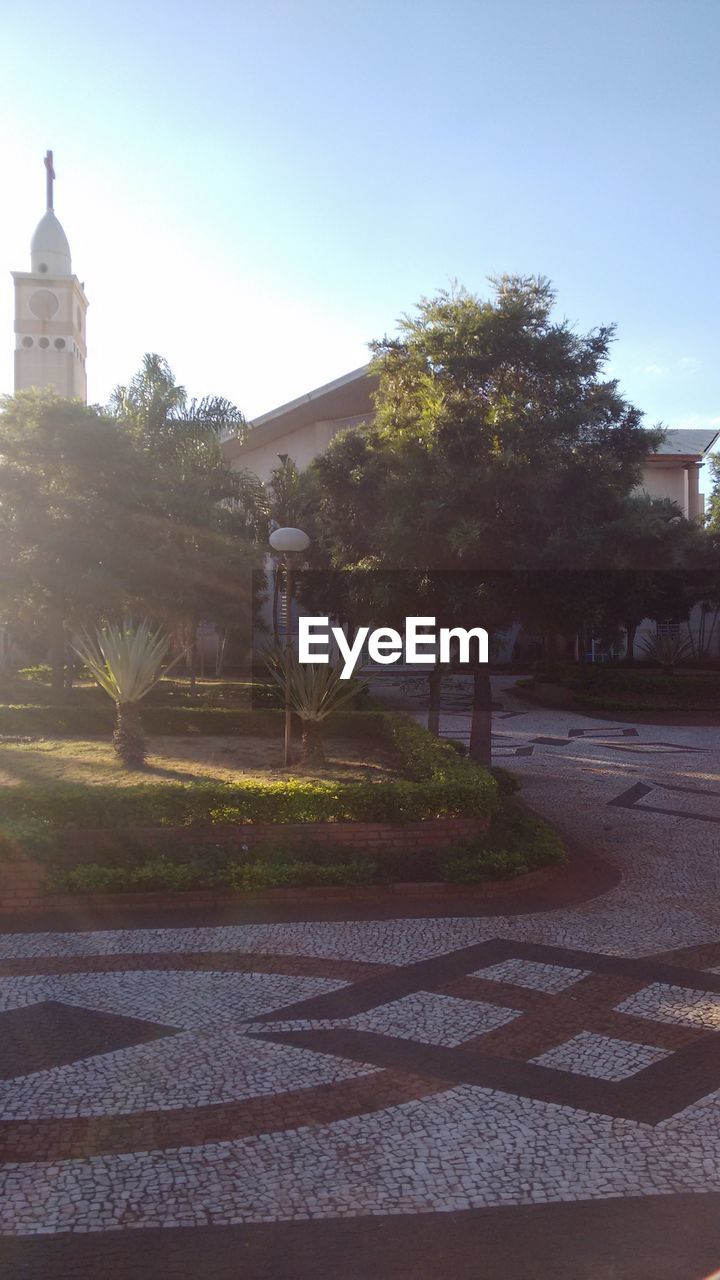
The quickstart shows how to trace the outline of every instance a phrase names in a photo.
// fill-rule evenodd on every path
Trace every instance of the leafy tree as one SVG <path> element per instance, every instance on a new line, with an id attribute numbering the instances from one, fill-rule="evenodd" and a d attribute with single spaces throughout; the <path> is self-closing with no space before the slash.
<path id="1" fill-rule="evenodd" d="M 194 681 L 198 624 L 205 619 L 224 628 L 250 626 L 253 598 L 249 569 L 261 567 L 262 557 L 258 544 L 265 541 L 266 501 L 261 483 L 249 473 L 233 470 L 225 460 L 221 442 L 230 435 L 242 436 L 246 424 L 240 410 L 221 396 L 190 400 L 165 361 L 155 354 L 145 355 L 141 369 L 126 387 L 117 387 L 109 407 L 149 462 L 150 485 L 144 496 L 148 546 L 151 550 L 145 573 L 138 579 L 137 590 L 142 601 L 154 601 L 154 611 L 183 631 L 183 647 L 187 647 Z"/>
<path id="2" fill-rule="evenodd" d="M 603 376 L 614 328 L 605 326 L 582 335 L 552 317 L 554 291 L 545 279 L 507 276 L 494 281 L 494 295 L 486 301 L 457 287 L 421 301 L 415 313 L 401 318 L 399 336 L 372 343 L 373 369 L 379 380 L 374 421 L 363 430 L 337 435 L 325 455 L 312 464 L 317 526 L 314 531 L 315 560 L 335 568 L 400 570 L 432 575 L 439 625 L 481 624 L 494 631 L 515 618 L 533 628 L 553 604 L 552 626 L 561 630 L 563 572 L 612 567 L 610 542 L 597 533 L 627 518 L 627 501 L 640 480 L 643 460 L 662 435 L 642 428 L 642 414 L 621 396 L 616 382 Z M 486 666 L 475 668 L 471 755 L 485 762 L 490 760 L 490 683 Z M 452 577 L 458 570 L 467 574 L 465 591 L 458 591 Z M 445 600 L 438 583 L 441 574 L 450 574 Z M 557 576 L 548 596 L 547 572 Z M 420 596 L 412 612 L 423 610 Z"/>
<path id="3" fill-rule="evenodd" d="M 710 458 L 709 465 L 713 486 L 709 497 L 707 513 L 708 525 L 712 532 L 720 534 L 720 452 Z"/>
<path id="4" fill-rule="evenodd" d="M 146 532 L 139 514 L 139 503 L 148 483 L 144 461 L 111 419 L 94 408 L 60 398 L 47 391 L 28 390 L 2 400 L 0 410 L 0 606 L 7 620 L 40 619 L 49 637 L 53 695 L 60 699 L 64 691 L 66 627 L 93 620 L 106 611 L 120 607 L 130 582 L 140 571 L 146 552 Z"/>

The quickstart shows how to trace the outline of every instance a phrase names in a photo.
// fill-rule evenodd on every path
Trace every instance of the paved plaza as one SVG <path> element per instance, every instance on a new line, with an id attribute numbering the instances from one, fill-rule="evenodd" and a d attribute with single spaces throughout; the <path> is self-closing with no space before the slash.
<path id="1" fill-rule="evenodd" d="M 720 728 L 632 724 L 531 707 L 513 697 L 509 678 L 496 680 L 495 755 L 521 778 L 523 799 L 567 833 L 578 860 L 586 846 L 607 862 L 607 874 L 568 904 L 559 875 L 537 904 L 509 893 L 485 915 L 479 899 L 440 910 L 429 898 L 398 917 L 358 909 L 254 918 L 248 907 L 222 919 L 138 916 L 116 928 L 106 919 L 51 928 L 15 924 L 0 936 L 0 1271 L 1 1277 L 240 1276 L 249 1280 L 524 1277 L 572 1280 L 702 1280 L 720 1265 Z M 468 735 L 468 690 L 459 680 L 448 688 L 442 731 L 453 738 Z M 388 683 L 389 697 L 419 702 Z"/>

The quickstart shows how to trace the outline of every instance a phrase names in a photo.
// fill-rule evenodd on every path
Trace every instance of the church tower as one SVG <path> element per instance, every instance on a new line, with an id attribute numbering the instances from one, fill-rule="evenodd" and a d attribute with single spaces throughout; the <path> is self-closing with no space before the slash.
<path id="1" fill-rule="evenodd" d="M 86 314 L 88 303 L 83 286 L 72 272 L 70 249 L 66 235 L 53 210 L 53 185 L 55 177 L 52 151 L 45 156 L 47 175 L 47 208 L 34 233 L 31 243 L 31 268 L 29 272 L 13 272 L 15 291 L 15 392 L 30 387 L 51 388 L 63 397 L 87 400 L 86 363 Z"/>

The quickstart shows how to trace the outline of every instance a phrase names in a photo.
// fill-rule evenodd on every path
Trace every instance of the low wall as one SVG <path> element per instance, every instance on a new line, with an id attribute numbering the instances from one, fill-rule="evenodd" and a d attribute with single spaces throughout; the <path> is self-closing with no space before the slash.
<path id="1" fill-rule="evenodd" d="M 45 873 L 43 868 L 31 862 L 0 862 L 0 910 L 4 912 L 17 912 L 36 910 L 44 904 L 44 894 L 43 889 Z"/>
<path id="2" fill-rule="evenodd" d="M 474 838 L 488 829 L 490 819 L 484 817 L 426 819 L 404 823 L 376 822 L 257 823 L 225 825 L 196 825 L 188 827 L 129 827 L 121 830 L 66 827 L 58 843 L 59 861 L 92 861 L 116 851 L 120 840 L 158 854 L 188 847 L 194 849 L 223 847 L 230 851 L 265 844 L 307 843 L 349 847 L 358 852 L 376 853 L 386 848 L 397 850 L 444 849 L 458 842 Z"/>
<path id="3" fill-rule="evenodd" d="M 359 854 L 373 855 L 383 850 L 416 851 L 447 848 L 480 835 L 489 828 L 490 818 L 439 818 L 402 824 L 352 822 L 285 824 L 252 824 L 231 826 L 128 828 L 123 831 L 66 827 L 59 842 L 58 862 L 66 864 L 110 860 L 121 840 L 158 855 L 189 849 L 198 850 L 221 847 L 230 851 L 270 843 L 310 843 L 346 847 Z M 44 910 L 84 902 L 90 905 L 93 898 L 111 899 L 101 905 L 127 902 L 130 897 L 148 899 L 154 895 L 49 895 L 44 892 L 44 869 L 31 862 L 0 863 L 0 913 Z M 199 892 L 191 895 L 162 895 L 162 900 L 186 898 L 191 897 L 204 904 L 208 894 Z M 240 895 L 223 895 L 225 901 Z M 313 891 L 295 890 L 300 895 Z"/>

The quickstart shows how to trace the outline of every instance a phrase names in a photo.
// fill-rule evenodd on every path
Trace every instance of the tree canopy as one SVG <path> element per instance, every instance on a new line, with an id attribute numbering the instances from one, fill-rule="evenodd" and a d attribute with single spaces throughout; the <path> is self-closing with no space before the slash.
<path id="1" fill-rule="evenodd" d="M 376 416 L 363 430 L 341 433 L 310 467 L 316 564 L 347 571 L 400 570 L 420 613 L 427 598 L 441 625 L 484 625 L 492 630 L 516 619 L 530 626 L 576 627 L 587 606 L 593 575 L 570 587 L 568 574 L 646 563 L 678 543 L 677 528 L 651 498 L 642 505 L 632 496 L 641 479 L 643 460 L 662 438 L 662 429 L 645 430 L 640 410 L 628 402 L 605 371 L 614 329 L 605 325 L 582 335 L 553 315 L 555 293 L 544 278 L 508 276 L 493 281 L 493 295 L 486 300 L 457 287 L 421 300 L 414 314 L 402 316 L 398 336 L 372 343 L 372 371 L 377 375 Z M 484 699 L 483 754 L 489 749 L 489 695 L 486 673 L 476 672 L 476 694 Z"/>

